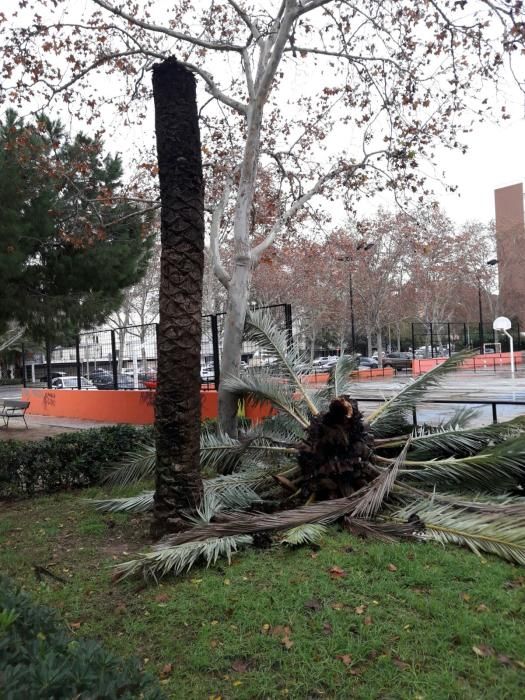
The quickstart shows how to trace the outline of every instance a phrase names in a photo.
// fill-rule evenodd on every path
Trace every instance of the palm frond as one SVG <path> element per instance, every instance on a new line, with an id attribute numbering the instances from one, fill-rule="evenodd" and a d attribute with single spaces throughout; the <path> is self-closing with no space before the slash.
<path id="1" fill-rule="evenodd" d="M 230 565 L 233 555 L 242 547 L 252 544 L 252 536 L 241 535 L 237 536 L 218 538 L 212 538 L 202 541 L 190 542 L 175 546 L 169 546 L 162 542 L 154 548 L 152 552 L 143 554 L 141 558 L 122 563 L 115 567 L 115 579 L 120 580 L 127 577 L 141 574 L 146 579 L 158 579 L 169 574 L 178 575 L 189 570 L 201 559 L 206 562 L 207 567 L 216 563 L 219 557 L 225 557 Z"/>
<path id="2" fill-rule="evenodd" d="M 472 456 L 456 459 L 452 458 L 428 461 L 405 460 L 404 468 L 399 470 L 398 479 L 430 484 L 434 486 L 444 485 L 448 488 L 467 487 L 471 489 L 479 489 L 496 492 L 505 490 L 521 482 L 525 476 L 525 436 L 522 436 L 491 446 Z"/>
<path id="3" fill-rule="evenodd" d="M 235 394 L 243 396 L 256 404 L 264 404 L 269 402 L 275 407 L 296 420 L 303 428 L 307 428 L 309 424 L 307 414 L 302 411 L 300 402 L 294 399 L 293 393 L 287 384 L 265 372 L 254 374 L 247 372 L 241 377 L 226 376 L 221 379 L 223 387 Z"/>
<path id="4" fill-rule="evenodd" d="M 400 420 L 406 421 L 406 415 L 418 404 L 429 389 L 438 385 L 449 371 L 455 369 L 464 361 L 475 354 L 472 350 L 466 350 L 453 355 L 404 387 L 399 393 L 385 402 L 371 413 L 366 420 L 370 425 L 374 434 L 379 437 L 386 437 L 393 434 L 393 430 L 398 429 Z"/>
<path id="5" fill-rule="evenodd" d="M 219 522 L 202 527 L 196 527 L 184 532 L 168 536 L 165 541 L 173 546 L 190 542 L 207 540 L 214 537 L 219 538 L 257 532 L 264 532 L 284 530 L 307 523 L 317 523 L 326 524 L 335 520 L 350 512 L 355 506 L 357 492 L 350 497 L 319 502 L 296 509 L 269 514 L 263 513 L 246 514 L 242 513 L 235 513 Z"/>
<path id="6" fill-rule="evenodd" d="M 320 524 L 305 523 L 305 524 L 294 527 L 284 532 L 280 542 L 283 544 L 287 544 L 293 546 L 298 546 L 308 544 L 318 544 L 327 531 L 327 527 Z"/>
<path id="7" fill-rule="evenodd" d="M 405 519 L 414 515 L 423 521 L 425 528 L 423 538 L 432 539 L 445 544 L 450 543 L 468 547 L 479 556 L 481 552 L 490 553 L 520 564 L 525 564 L 525 517 L 503 517 L 497 513 L 475 512 L 471 510 L 453 505 L 428 502 L 417 502 L 395 513 L 395 517 Z"/>
<path id="8" fill-rule="evenodd" d="M 200 442 L 200 463 L 201 469 L 211 470 L 217 472 L 228 471 L 233 471 L 237 469 L 240 463 L 245 447 L 240 441 L 232 438 L 228 435 L 221 432 L 205 428 L 201 431 Z"/>
<path id="9" fill-rule="evenodd" d="M 97 511 L 106 512 L 142 513 L 152 510 L 154 505 L 154 491 L 147 491 L 137 496 L 125 498 L 103 499 L 90 499 L 90 503 L 93 504 Z"/>
<path id="10" fill-rule="evenodd" d="M 443 430 L 412 438 L 409 459 L 426 460 L 438 457 L 449 456 L 461 457 L 475 454 L 492 444 L 498 444 L 510 438 L 525 432 L 525 416 L 519 416 L 513 420 L 497 424 L 463 430 Z"/>
<path id="11" fill-rule="evenodd" d="M 261 503 L 263 500 L 259 494 L 255 491 L 255 487 L 260 487 L 264 482 L 264 478 L 271 482 L 271 477 L 265 471 L 264 473 L 251 471 L 253 472 L 238 472 L 234 474 L 226 476 L 221 476 L 203 481 L 205 499 L 214 497 L 224 510 L 245 510 L 256 503 Z"/>
<path id="12" fill-rule="evenodd" d="M 248 314 L 245 327 L 245 339 L 254 342 L 261 348 L 270 353 L 275 360 L 276 369 L 293 385 L 294 391 L 301 395 L 311 414 L 315 415 L 320 411 L 311 399 L 307 390 L 301 382 L 301 373 L 297 368 L 304 360 L 304 354 L 299 352 L 296 345 L 290 344 L 288 333 L 284 330 L 279 329 L 272 317 L 266 312 L 259 310 Z"/>
<path id="13" fill-rule="evenodd" d="M 392 489 L 396 480 L 400 466 L 404 463 L 410 443 L 409 438 L 400 453 L 391 465 L 387 468 L 366 487 L 364 494 L 359 500 L 351 515 L 352 518 L 362 517 L 366 519 L 371 517 L 377 513 Z"/>
<path id="14" fill-rule="evenodd" d="M 338 359 L 335 365 L 331 369 L 327 385 L 331 393 L 331 398 L 339 396 L 351 394 L 353 384 L 349 379 L 351 373 L 356 370 L 359 364 L 359 359 L 355 356 L 345 355 L 341 355 Z"/>
<path id="15" fill-rule="evenodd" d="M 447 418 L 442 420 L 439 426 L 442 430 L 458 430 L 465 429 L 469 423 L 479 415 L 481 410 L 480 408 L 470 406 L 463 406 L 455 409 L 452 415 Z"/>
<path id="16" fill-rule="evenodd" d="M 360 537 L 375 539 L 387 543 L 393 543 L 401 539 L 411 539 L 417 537 L 421 530 L 421 524 L 416 518 L 414 521 L 404 522 L 372 521 L 348 516 L 344 518 L 344 526 L 350 533 Z"/>
<path id="17" fill-rule="evenodd" d="M 153 478 L 155 473 L 156 459 L 156 451 L 154 443 L 146 443 L 135 451 L 127 454 L 103 476 L 102 481 L 112 485 L 125 485 L 146 479 Z"/>

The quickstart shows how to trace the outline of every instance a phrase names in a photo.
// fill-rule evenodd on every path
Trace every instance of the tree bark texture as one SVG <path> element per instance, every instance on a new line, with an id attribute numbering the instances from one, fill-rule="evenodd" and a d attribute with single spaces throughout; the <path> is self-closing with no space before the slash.
<path id="1" fill-rule="evenodd" d="M 202 285 L 204 258 L 204 216 L 203 183 L 200 140 L 194 76 L 174 59 L 169 59 L 153 67 L 153 87 L 161 204 L 161 269 L 159 309 L 158 356 L 158 380 L 155 411 L 157 465 L 154 516 L 151 533 L 156 537 L 185 528 L 180 511 L 196 508 L 202 495 L 199 448 L 200 432 L 200 364 Z"/>

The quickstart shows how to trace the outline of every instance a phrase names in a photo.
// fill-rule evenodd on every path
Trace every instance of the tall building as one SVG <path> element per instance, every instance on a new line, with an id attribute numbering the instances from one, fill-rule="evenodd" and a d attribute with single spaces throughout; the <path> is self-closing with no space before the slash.
<path id="1" fill-rule="evenodd" d="M 496 234 L 499 280 L 499 303 L 500 313 L 525 325 L 525 228 L 523 183 L 495 189 Z"/>

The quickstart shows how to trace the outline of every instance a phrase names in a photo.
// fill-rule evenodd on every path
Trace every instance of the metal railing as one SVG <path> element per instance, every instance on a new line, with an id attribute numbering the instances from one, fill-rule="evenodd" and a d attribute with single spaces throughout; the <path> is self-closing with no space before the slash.
<path id="1" fill-rule="evenodd" d="M 510 406 L 525 406 L 525 401 L 521 401 L 500 399 L 447 399 L 429 398 L 419 404 L 420 408 L 433 404 L 463 405 L 482 406 L 490 406 L 492 413 L 492 423 L 497 425 L 498 419 L 497 406 L 503 405 Z M 353 396 L 352 398 L 359 402 L 367 403 L 383 403 L 389 400 L 389 397 L 363 397 Z M 412 409 L 413 426 L 418 428 L 417 415 L 417 409 Z"/>
<path id="2" fill-rule="evenodd" d="M 87 379 L 99 389 L 134 389 L 143 388 L 155 382 L 157 365 L 157 345 L 158 323 L 101 329 L 80 333 L 69 346 L 52 347 L 51 343 L 47 341 L 41 352 L 29 353 L 22 344 L 22 377 L 24 388 L 29 384 L 45 384 L 49 389 L 53 388 L 53 381 L 63 375 L 70 377 L 67 381 L 71 389 L 93 388 Z M 218 389 L 220 378 L 220 357 L 222 349 L 223 328 L 225 313 L 202 316 L 201 357 L 201 385 L 203 389 Z M 285 329 L 292 343 L 292 313 L 290 304 L 278 304 L 259 308 L 266 309 L 273 317 L 278 326 Z M 242 349 L 242 360 L 253 365 L 264 366 L 271 364 L 270 358 L 261 355 L 255 343 L 244 342 Z"/>

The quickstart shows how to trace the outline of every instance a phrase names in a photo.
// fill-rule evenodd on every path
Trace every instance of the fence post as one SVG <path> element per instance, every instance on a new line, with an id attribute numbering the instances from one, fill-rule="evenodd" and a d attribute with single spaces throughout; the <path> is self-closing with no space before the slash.
<path id="1" fill-rule="evenodd" d="M 448 355 L 450 359 L 452 353 L 451 348 L 451 339 L 450 326 L 450 322 L 448 322 L 447 325 L 448 348 Z"/>
<path id="2" fill-rule="evenodd" d="M 81 379 L 81 372 L 80 349 L 80 337 L 78 334 L 75 338 L 75 354 L 76 366 L 77 386 L 78 391 L 82 388 Z"/>
<path id="3" fill-rule="evenodd" d="M 22 362 L 22 369 L 23 387 L 26 388 L 27 386 L 26 365 L 25 346 L 23 342 L 21 346 Z"/>
<path id="4" fill-rule="evenodd" d="M 430 322 L 430 335 L 431 355 L 432 360 L 434 357 L 434 349 L 433 330 L 433 322 Z"/>
<path id="5" fill-rule="evenodd" d="M 292 307 L 289 303 L 284 305 L 285 317 L 285 325 L 288 343 L 289 350 L 291 350 L 293 346 L 293 335 L 292 326 L 293 322 L 292 315 Z M 355 348 L 353 348 L 352 351 L 355 352 Z"/>
<path id="6" fill-rule="evenodd" d="M 111 362 L 113 378 L 113 387 L 116 391 L 118 388 L 118 372 L 116 350 L 116 343 L 115 332 L 112 328 L 110 332 L 111 342 Z"/>
<path id="7" fill-rule="evenodd" d="M 412 345 L 412 349 L 413 359 L 415 359 L 415 337 L 414 324 L 412 321 L 411 326 Z"/>
<path id="8" fill-rule="evenodd" d="M 492 418 L 493 424 L 497 424 L 498 422 L 497 411 L 497 407 L 496 402 L 493 402 L 492 405 Z"/>
<path id="9" fill-rule="evenodd" d="M 217 314 L 212 314 L 210 318 L 211 322 L 212 346 L 214 373 L 214 378 L 215 390 L 219 390 L 220 376 L 220 366 L 219 343 L 219 336 L 218 329 Z"/>
<path id="10" fill-rule="evenodd" d="M 46 367 L 46 372 L 47 388 L 50 389 L 52 388 L 51 367 L 51 348 L 49 338 L 46 338 L 45 345 Z"/>

